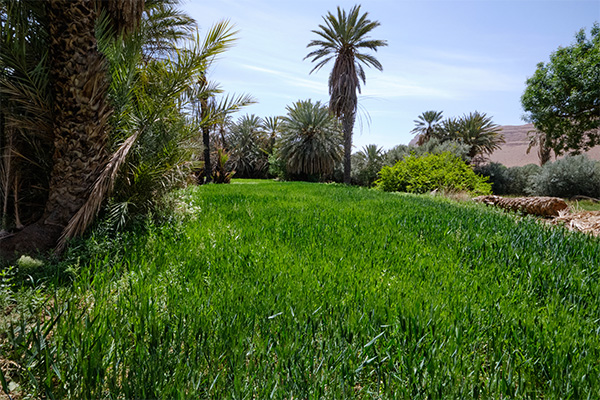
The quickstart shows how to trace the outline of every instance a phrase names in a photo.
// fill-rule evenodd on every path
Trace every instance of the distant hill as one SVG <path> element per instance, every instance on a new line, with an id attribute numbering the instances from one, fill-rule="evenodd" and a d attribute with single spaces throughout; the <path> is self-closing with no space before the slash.
<path id="1" fill-rule="evenodd" d="M 528 132 L 534 130 L 533 124 L 525 124 L 523 125 L 508 125 L 500 126 L 506 142 L 501 148 L 492 153 L 489 158 L 490 162 L 498 162 L 508 167 L 515 166 L 521 166 L 529 164 L 539 164 L 537 152 L 537 148 L 532 148 L 528 155 L 527 150 L 529 143 Z M 600 145 L 585 153 L 591 158 L 596 160 L 600 160 Z M 409 145 L 416 145 L 416 137 L 410 141 Z M 554 156 L 551 160 L 554 161 Z"/>
<path id="2" fill-rule="evenodd" d="M 528 132 L 534 130 L 533 124 L 526 124 L 517 126 L 509 125 L 501 126 L 506 143 L 500 149 L 495 151 L 490 157 L 490 162 L 498 162 L 508 167 L 515 166 L 522 166 L 528 164 L 539 164 L 537 152 L 537 148 L 532 148 L 528 155 L 527 150 L 529 142 L 528 136 Z M 586 153 L 591 159 L 600 160 L 600 147 L 596 147 Z"/>

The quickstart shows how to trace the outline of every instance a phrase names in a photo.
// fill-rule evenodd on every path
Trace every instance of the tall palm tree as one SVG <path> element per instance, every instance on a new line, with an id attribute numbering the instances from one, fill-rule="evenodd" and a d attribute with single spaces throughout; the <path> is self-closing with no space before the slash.
<path id="1" fill-rule="evenodd" d="M 130 53 L 126 48 L 133 44 L 134 49 L 142 49 L 146 35 L 137 35 L 122 46 L 118 40 L 108 47 L 112 70 L 118 69 L 112 76 L 111 92 L 113 96 L 123 88 L 126 94 L 117 119 L 119 128 L 122 132 L 109 160 L 95 184 L 86 203 L 71 220 L 64 232 L 59 245 L 64 246 L 64 239 L 81 234 L 99 211 L 103 201 L 115 185 L 116 189 L 112 197 L 110 215 L 117 226 L 126 222 L 130 209 L 137 213 L 145 213 L 155 207 L 169 190 L 184 185 L 192 170 L 197 167 L 196 156 L 199 152 L 197 134 L 199 128 L 190 122 L 189 112 L 193 112 L 191 92 L 198 98 L 204 98 L 203 88 L 198 94 L 190 89 L 203 77 L 214 59 L 227 49 L 227 29 L 222 29 L 227 22 L 221 22 L 214 25 L 203 40 L 199 35 L 194 35 L 185 47 L 178 51 L 166 52 L 157 58 L 148 60 L 144 51 L 133 52 L 134 59 L 143 57 L 144 61 L 139 64 L 126 62 L 122 71 L 118 67 L 122 62 L 119 52 Z M 132 73 L 134 78 L 127 78 Z"/>
<path id="2" fill-rule="evenodd" d="M 286 170 L 289 174 L 300 175 L 311 175 L 323 178 L 332 174 L 336 164 L 342 160 L 342 142 L 338 122 L 320 102 L 313 103 L 308 99 L 307 101 L 299 101 L 287 107 L 288 114 L 283 118 L 281 137 L 278 144 L 280 157 L 285 161 Z"/>
<path id="3" fill-rule="evenodd" d="M 209 81 L 206 76 L 208 71 L 204 71 L 200 77 L 195 87 L 190 88 L 188 95 L 196 106 L 195 114 L 200 123 L 200 127 L 202 132 L 204 171 L 203 183 L 211 183 L 212 175 L 210 134 L 212 129 L 225 115 L 233 112 L 244 106 L 254 103 L 255 101 L 252 97 L 247 95 L 235 96 L 227 96 L 218 104 L 216 100 L 216 95 L 224 92 L 217 83 Z M 238 31 L 233 31 L 233 26 L 229 21 L 225 20 L 214 25 L 207 33 L 204 39 L 203 48 L 206 49 L 213 47 L 213 43 L 219 43 L 218 51 L 206 66 L 209 67 L 214 61 L 216 56 L 232 47 L 236 41 Z"/>
<path id="4" fill-rule="evenodd" d="M 373 55 L 363 52 L 364 49 L 377 51 L 379 47 L 387 46 L 387 41 L 371 39 L 368 34 L 381 24 L 377 21 L 371 21 L 368 17 L 368 13 L 361 13 L 359 4 L 347 12 L 338 7 L 336 16 L 330 12 L 323 18 L 325 23 L 319 25 L 319 30 L 311 31 L 321 37 L 311 41 L 307 47 L 317 48 L 305 57 L 316 63 L 311 73 L 320 69 L 330 61 L 334 59 L 334 65 L 329 77 L 329 92 L 330 96 L 329 109 L 341 122 L 344 136 L 344 183 L 350 184 L 351 178 L 351 163 L 352 135 L 358 102 L 357 95 L 361 91 L 360 82 L 366 83 L 366 77 L 363 66 L 371 66 L 382 72 L 382 65 Z"/>
<path id="5" fill-rule="evenodd" d="M 436 133 L 439 129 L 439 125 L 442 120 L 443 111 L 426 111 L 419 115 L 417 120 L 414 120 L 415 124 L 415 128 L 410 132 L 417 135 L 417 145 L 421 146 L 422 145 L 431 139 L 436 136 Z"/>

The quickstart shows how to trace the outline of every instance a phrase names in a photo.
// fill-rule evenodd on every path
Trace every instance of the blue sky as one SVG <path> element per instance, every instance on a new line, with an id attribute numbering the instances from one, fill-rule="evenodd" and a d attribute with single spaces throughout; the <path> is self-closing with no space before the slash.
<path id="1" fill-rule="evenodd" d="M 600 21 L 600 0 L 502 0 L 438 1 L 364 0 L 361 5 L 371 18 L 382 24 L 372 32 L 372 38 L 388 40 L 388 45 L 375 54 L 383 66 L 383 73 L 373 69 L 367 70 L 367 82 L 359 99 L 359 114 L 354 133 L 355 151 L 367 144 L 374 143 L 387 149 L 410 141 L 413 136 L 410 132 L 418 115 L 427 110 L 442 110 L 445 117 L 457 116 L 477 110 L 492 116 L 495 123 L 502 125 L 523 125 L 520 97 L 525 89 L 525 80 L 534 73 L 537 63 L 548 61 L 550 53 L 573 42 L 575 33 L 583 27 L 588 33 L 594 22 Z M 349 10 L 357 1 L 303 0 L 219 0 L 211 2 L 192 0 L 183 3 L 184 9 L 197 20 L 202 33 L 218 20 L 229 19 L 239 31 L 239 41 L 213 67 L 209 77 L 219 83 L 227 92 L 251 94 L 260 102 L 243 110 L 241 114 L 252 113 L 262 117 L 286 114 L 286 106 L 300 99 L 328 101 L 327 80 L 332 64 L 311 75 L 312 63 L 304 58 L 309 51 L 305 46 L 317 36 L 310 31 L 317 29 L 327 11 L 335 11 L 337 5 Z"/>

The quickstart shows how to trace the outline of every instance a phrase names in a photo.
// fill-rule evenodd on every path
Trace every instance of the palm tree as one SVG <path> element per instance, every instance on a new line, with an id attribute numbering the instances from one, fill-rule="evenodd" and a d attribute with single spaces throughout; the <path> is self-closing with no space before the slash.
<path id="1" fill-rule="evenodd" d="M 272 154 L 275 146 L 275 143 L 280 134 L 281 128 L 282 118 L 278 116 L 270 116 L 263 119 L 263 128 L 267 137 L 267 144 L 265 147 L 265 151 L 270 155 Z"/>
<path id="2" fill-rule="evenodd" d="M 318 70 L 335 58 L 334 65 L 329 77 L 329 92 L 330 96 L 329 109 L 341 122 L 344 136 L 344 183 L 349 184 L 351 177 L 351 164 L 352 134 L 357 107 L 357 93 L 361 91 L 360 82 L 366 83 L 366 76 L 362 65 L 371 66 L 382 72 L 382 64 L 372 55 L 360 51 L 366 49 L 376 51 L 379 47 L 387 46 L 386 40 L 374 40 L 367 35 L 381 23 L 367 19 L 368 13 L 361 14 L 359 5 L 352 7 L 349 13 L 337 7 L 337 16 L 329 12 L 324 18 L 325 24 L 319 25 L 320 30 L 311 31 L 320 36 L 319 40 L 312 40 L 307 47 L 317 47 L 304 58 L 310 58 L 316 65 L 311 72 Z"/>
<path id="3" fill-rule="evenodd" d="M 363 186 L 371 186 L 378 176 L 379 172 L 383 166 L 384 162 L 384 153 L 383 148 L 374 144 L 370 144 L 365 146 L 358 152 L 353 155 L 353 172 L 352 177 L 353 181 Z"/>
<path id="4" fill-rule="evenodd" d="M 551 160 L 552 156 L 552 146 L 548 143 L 548 139 L 546 134 L 536 130 L 535 130 L 528 132 L 529 144 L 526 153 L 529 154 L 532 148 L 539 145 L 537 153 L 540 164 L 541 167 Z"/>
<path id="5" fill-rule="evenodd" d="M 370 144 L 365 146 L 356 154 L 360 159 L 364 160 L 365 163 L 369 163 L 381 161 L 383 154 L 383 148 L 379 147 L 375 144 Z"/>
<path id="6" fill-rule="evenodd" d="M 223 48 L 222 43 L 212 42 L 208 48 L 176 49 L 168 44 L 172 37 L 186 38 L 191 30 L 186 24 L 192 21 L 173 11 L 176 0 L 112 0 L 97 2 L 86 0 L 50 0 L 46 2 L 2 0 L 0 11 L 5 12 L 11 4 L 22 4 L 39 13 L 28 12 L 23 20 L 41 31 L 41 35 L 25 35 L 29 39 L 39 39 L 48 48 L 47 57 L 41 51 L 38 66 L 25 72 L 34 71 L 37 75 L 21 74 L 29 79 L 27 88 L 14 86 L 11 94 L 10 83 L 27 82 L 13 79 L 12 72 L 19 72 L 6 65 L 7 46 L 0 48 L 0 90 L 3 104 L 11 104 L 11 110 L 28 116 L 28 123 L 35 122 L 39 125 L 46 121 L 49 126 L 45 151 L 53 155 L 43 176 L 48 178 L 44 211 L 39 220 L 1 243 L 2 255 L 10 257 L 16 249 L 23 252 L 52 248 L 62 232 L 64 238 L 81 233 L 92 221 L 118 176 L 121 165 L 129 166 L 122 175 L 144 176 L 148 179 L 171 180 L 172 173 L 183 172 L 189 163 L 185 148 L 189 131 L 175 110 L 180 106 L 182 92 Z M 143 64 L 119 65 L 121 59 L 108 59 L 105 50 L 111 50 L 118 56 L 138 60 L 136 48 L 142 48 Z M 49 94 L 48 101 L 20 101 L 19 96 L 30 96 L 37 91 Z M 2 38 L 10 37 L 13 22 L 2 16 Z M 4 106 L 0 118 L 3 151 L 5 152 L 6 122 Z M 35 132 L 37 144 L 41 143 L 37 131 L 22 126 L 23 130 Z M 11 172 L 12 179 L 16 188 L 21 181 Z M 40 111 L 37 120 L 33 118 L 35 104 Z M 151 200 L 156 193 L 149 190 L 147 195 Z M 19 104 L 28 104 L 27 108 L 16 109 Z M 106 46 L 109 37 L 116 44 Z M 40 77 L 48 77 L 46 87 Z M 167 175 L 156 175 L 160 171 L 169 171 Z M 146 171 L 146 175 L 135 175 L 141 171 Z M 137 191 L 145 185 L 137 183 Z M 176 151 L 177 142 L 183 146 Z M 151 185 L 157 189 L 161 182 Z M 139 26 L 144 32 L 134 31 Z"/>
<path id="7" fill-rule="evenodd" d="M 455 140 L 470 146 L 468 156 L 475 163 L 482 162 L 489 155 L 501 147 L 501 144 L 505 143 L 504 137 L 501 133 L 501 128 L 492 122 L 492 118 L 483 113 L 476 111 L 457 119 L 453 118 L 443 121 L 441 125 L 440 131 L 444 140 Z"/>
<path id="8" fill-rule="evenodd" d="M 422 145 L 434 137 L 435 137 L 439 129 L 439 125 L 442 119 L 442 111 L 426 111 L 419 115 L 417 120 L 414 120 L 415 124 L 415 128 L 410 132 L 417 135 L 417 145 L 421 146 Z"/>
<path id="9" fill-rule="evenodd" d="M 253 114 L 240 117 L 236 123 L 232 124 L 228 138 L 229 150 L 231 156 L 230 160 L 232 167 L 236 172 L 236 176 L 251 178 L 260 177 L 266 170 L 268 166 L 268 160 L 264 148 L 266 140 L 262 119 Z"/>
<path id="10" fill-rule="evenodd" d="M 115 185 L 109 215 L 121 226 L 131 208 L 136 213 L 146 213 L 159 205 L 164 195 L 174 188 L 184 186 L 192 171 L 198 167 L 197 156 L 200 151 L 197 133 L 204 125 L 212 123 L 211 119 L 195 124 L 191 122 L 190 113 L 194 113 L 193 100 L 210 97 L 204 92 L 213 93 L 212 85 L 197 92 L 191 89 L 203 77 L 215 58 L 227 49 L 228 31 L 225 27 L 228 23 L 224 21 L 214 25 L 203 40 L 199 35 L 194 35 L 185 48 L 165 53 L 159 58 L 149 60 L 142 49 L 146 38 L 143 33 L 122 44 L 116 40 L 104 50 L 110 55 L 112 75 L 111 95 L 124 90 L 116 120 L 121 131 L 111 156 L 86 203 L 69 223 L 62 237 L 67 238 L 81 234 L 97 214 L 103 201 Z M 134 59 L 142 57 L 144 62 L 139 63 L 123 60 L 120 52 L 133 55 Z M 132 45 L 138 52 L 126 50 Z"/>
<path id="11" fill-rule="evenodd" d="M 9 104 L 19 105 L 26 95 L 31 101 L 27 107 L 21 109 L 31 116 L 36 108 L 41 111 L 37 118 L 29 118 L 28 125 L 20 124 L 25 136 L 31 134 L 32 123 L 47 126 L 42 132 L 52 153 L 47 196 L 43 213 L 39 220 L 2 243 L 2 250 L 6 255 L 15 250 L 27 251 L 50 248 L 55 244 L 62 230 L 86 200 L 90 190 L 107 158 L 106 146 L 109 133 L 108 119 L 112 111 L 107 99 L 108 84 L 105 58 L 98 50 L 96 38 L 96 25 L 99 14 L 98 6 L 107 12 L 112 30 L 115 34 L 127 34 L 138 25 L 144 5 L 143 1 L 118 1 L 96 2 L 80 0 L 50 0 L 46 2 L 4 0 L 2 10 L 7 12 L 2 19 L 3 28 L 18 29 L 23 26 L 35 27 L 42 34 L 34 39 L 29 35 L 30 41 L 22 49 L 32 50 L 40 39 L 49 50 L 42 53 L 37 67 L 33 70 L 25 69 L 24 77 L 36 79 L 16 81 L 14 76 L 4 76 L 2 90 Z M 10 52 L 3 47 L 1 68 L 5 71 L 13 69 L 5 63 Z M 8 10 L 20 9 L 23 19 Z M 15 184 L 15 200 L 18 188 Z"/>
<path id="12" fill-rule="evenodd" d="M 51 96 L 49 92 L 47 30 L 44 3 L 35 1 L 20 1 L 0 0 L 0 180 L 1 218 L 0 233 L 8 230 L 12 227 L 19 229 L 39 218 L 47 195 L 48 179 L 47 172 L 50 168 L 52 155 Z M 21 202 L 27 202 L 29 207 L 20 207 Z"/>
<path id="13" fill-rule="evenodd" d="M 287 108 L 288 113 L 282 120 L 282 133 L 278 145 L 279 155 L 285 162 L 287 173 L 297 175 L 315 175 L 322 179 L 332 174 L 337 163 L 342 160 L 342 139 L 337 121 L 320 102 L 312 103 L 311 100 L 297 102 Z"/>

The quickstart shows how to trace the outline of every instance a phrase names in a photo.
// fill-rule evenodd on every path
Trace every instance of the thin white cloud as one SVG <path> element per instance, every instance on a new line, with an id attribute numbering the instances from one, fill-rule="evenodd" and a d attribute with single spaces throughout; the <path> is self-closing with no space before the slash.
<path id="1" fill-rule="evenodd" d="M 420 84 L 416 82 L 412 82 L 399 76 L 390 74 L 386 74 L 382 76 L 374 78 L 367 78 L 367 84 L 363 87 L 362 94 L 366 96 L 378 98 L 385 98 L 389 99 L 394 98 L 414 97 L 429 98 L 453 98 L 454 96 L 451 92 L 425 84 Z"/>
<path id="2" fill-rule="evenodd" d="M 298 75 L 290 72 L 285 72 L 277 70 L 246 64 L 239 65 L 246 69 L 259 72 L 268 76 L 270 84 L 274 84 L 273 77 L 279 78 L 285 84 L 306 89 L 320 95 L 324 93 L 326 94 L 326 88 L 324 88 L 322 83 L 315 80 L 307 79 L 299 77 Z"/>

